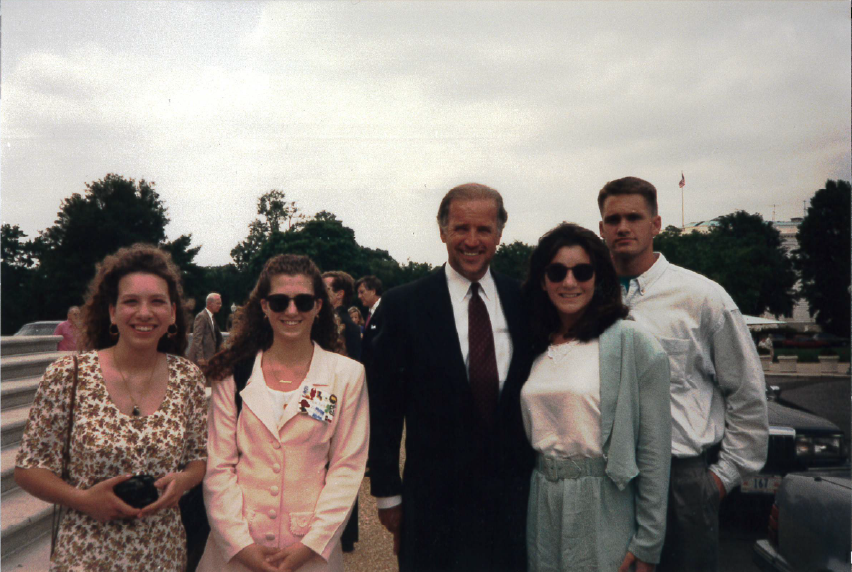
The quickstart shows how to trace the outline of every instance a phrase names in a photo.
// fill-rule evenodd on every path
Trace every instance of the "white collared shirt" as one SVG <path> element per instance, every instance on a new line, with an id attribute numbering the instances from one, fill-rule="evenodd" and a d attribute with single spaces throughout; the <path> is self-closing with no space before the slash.
<path id="1" fill-rule="evenodd" d="M 215 322 L 213 314 L 208 308 L 204 308 L 209 318 L 212 327 L 215 333 Z"/>
<path id="2" fill-rule="evenodd" d="M 718 462 L 710 467 L 729 491 L 762 468 L 766 458 L 768 445 L 768 426 L 764 376 L 756 349 L 743 318 L 734 301 L 720 285 L 701 275 L 669 263 L 661 253 L 649 270 L 631 281 L 627 290 L 623 290 L 624 300 L 636 322 L 655 335 L 669 356 L 671 375 L 672 456 L 691 457 L 721 441 L 722 446 Z"/>
<path id="3" fill-rule="evenodd" d="M 488 312 L 494 339 L 500 391 L 502 389 L 507 376 L 512 355 L 512 344 L 508 326 L 490 268 L 479 282 L 481 289 L 480 295 Z M 468 308 L 471 295 L 471 282 L 446 263 L 445 269 L 456 329 L 466 369 L 469 370 Z"/>
<path id="4" fill-rule="evenodd" d="M 370 317 L 374 314 L 378 307 L 381 301 L 381 300 L 380 296 L 376 301 L 368 310 Z"/>

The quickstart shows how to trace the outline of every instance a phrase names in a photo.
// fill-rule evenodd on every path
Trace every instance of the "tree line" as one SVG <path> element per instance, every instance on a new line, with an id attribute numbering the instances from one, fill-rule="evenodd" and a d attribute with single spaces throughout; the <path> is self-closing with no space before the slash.
<path id="1" fill-rule="evenodd" d="M 194 262 L 201 246 L 193 246 L 191 233 L 166 241 L 167 208 L 151 182 L 109 174 L 103 179 L 85 185 L 86 189 L 62 201 L 55 223 L 30 240 L 17 225 L 3 224 L 0 281 L 2 335 L 10 335 L 29 321 L 64 318 L 68 306 L 81 304 L 98 262 L 119 248 L 138 242 L 155 244 L 170 252 L 183 274 L 185 295 L 194 301 L 196 311 L 203 307 L 207 292 L 221 292 L 224 307 L 218 316 L 224 326 L 232 304 L 240 305 L 245 301 L 265 261 L 277 253 L 296 253 L 310 256 L 322 270 L 343 270 L 356 278 L 370 274 L 380 277 L 386 289 L 417 279 L 434 270 L 428 263 L 396 261 L 387 251 L 358 245 L 354 231 L 327 210 L 308 217 L 277 188 L 264 193 L 257 201 L 257 218 L 249 224 L 247 237 L 230 252 L 233 263 L 205 268 Z M 782 246 L 779 232 L 759 215 L 740 211 L 717 219 L 719 224 L 706 234 L 685 234 L 670 225 L 655 240 L 655 247 L 672 262 L 703 274 L 723 285 L 744 313 L 758 315 L 766 311 L 780 315 L 790 312 L 797 296 L 805 297 L 816 320 L 825 331 L 848 337 L 850 325 L 850 182 L 829 180 L 814 196 L 798 232 L 799 248 L 787 257 Z M 492 264 L 499 271 L 523 281 L 533 246 L 517 241 L 499 246 Z"/>

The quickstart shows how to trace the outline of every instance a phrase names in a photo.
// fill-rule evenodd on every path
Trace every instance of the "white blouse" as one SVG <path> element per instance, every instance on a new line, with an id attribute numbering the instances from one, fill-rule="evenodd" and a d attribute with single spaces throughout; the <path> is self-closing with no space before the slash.
<path id="1" fill-rule="evenodd" d="M 290 401 L 297 392 L 298 384 L 295 390 L 284 391 L 276 390 L 266 386 L 270 397 L 272 410 L 277 424 L 280 425 L 282 419 L 284 414 L 284 410 Z"/>
<path id="2" fill-rule="evenodd" d="M 577 457 L 588 458 L 602 457 L 601 428 L 599 342 L 595 339 L 588 342 L 573 341 L 557 345 L 552 345 L 534 361 L 529 378 L 522 388 L 521 397 L 522 414 L 526 433 L 534 449 L 544 455 L 561 458 Z"/>

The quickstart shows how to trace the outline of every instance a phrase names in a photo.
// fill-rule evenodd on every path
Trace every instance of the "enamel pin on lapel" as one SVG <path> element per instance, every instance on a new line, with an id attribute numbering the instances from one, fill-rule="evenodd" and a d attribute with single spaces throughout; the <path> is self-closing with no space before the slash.
<path id="1" fill-rule="evenodd" d="M 303 389 L 302 395 L 299 401 L 299 412 L 309 416 L 314 419 L 331 423 L 333 419 L 336 410 L 337 398 L 334 394 L 324 392 L 307 384 Z"/>

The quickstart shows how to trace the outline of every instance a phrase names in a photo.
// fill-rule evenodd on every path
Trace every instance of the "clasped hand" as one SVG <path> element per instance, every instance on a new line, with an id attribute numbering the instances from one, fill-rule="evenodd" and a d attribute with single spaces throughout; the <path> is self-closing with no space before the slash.
<path id="1" fill-rule="evenodd" d="M 298 542 L 281 550 L 256 544 L 249 545 L 236 554 L 235 559 L 250 569 L 257 572 L 295 572 L 318 554 L 300 542 Z"/>
<path id="2" fill-rule="evenodd" d="M 120 499 L 114 492 L 114 487 L 119 484 L 130 479 L 133 475 L 123 475 L 104 480 L 83 491 L 80 505 L 77 508 L 102 523 L 118 519 L 143 518 L 161 509 L 176 506 L 184 493 L 190 486 L 189 477 L 182 472 L 168 474 L 157 480 L 154 484 L 161 492 L 157 501 L 141 509 L 132 507 Z"/>

